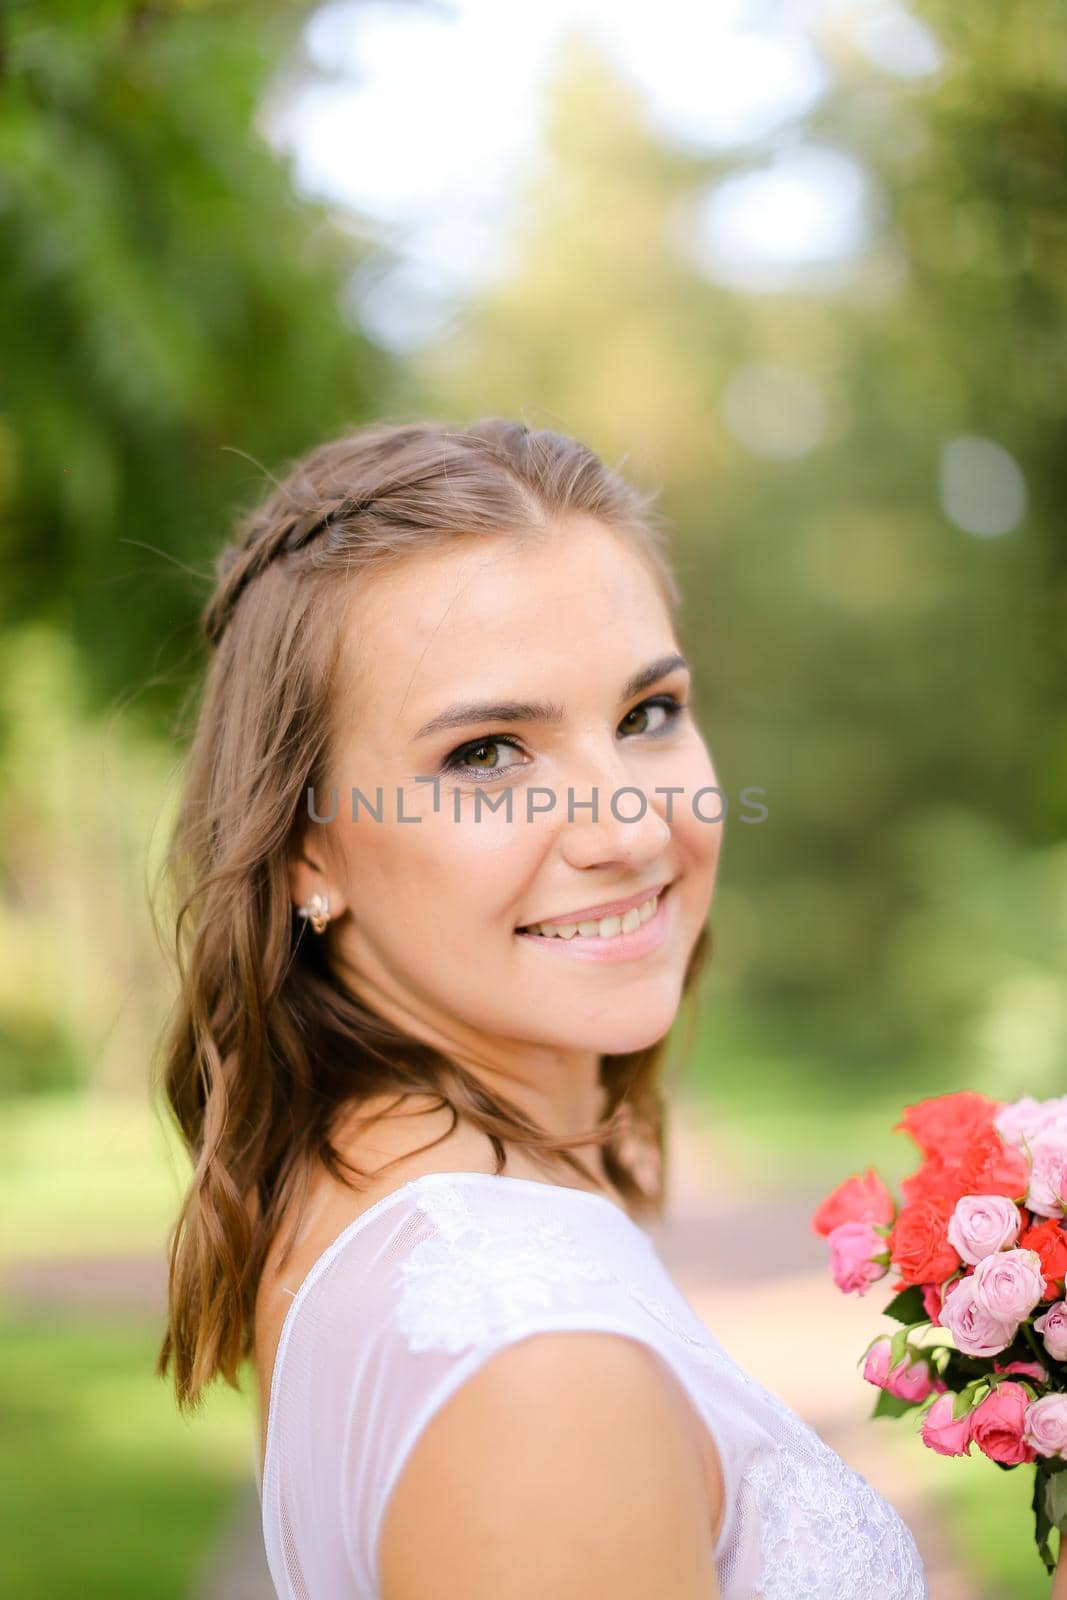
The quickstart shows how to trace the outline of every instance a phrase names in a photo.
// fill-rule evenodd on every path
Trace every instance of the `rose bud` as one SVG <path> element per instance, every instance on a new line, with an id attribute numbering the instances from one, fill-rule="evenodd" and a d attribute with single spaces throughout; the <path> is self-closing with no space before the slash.
<path id="1" fill-rule="evenodd" d="M 972 1440 L 971 1429 L 971 1412 L 967 1412 L 962 1418 L 954 1419 L 952 1413 L 955 1395 L 946 1393 L 937 1399 L 924 1416 L 921 1427 L 921 1435 L 925 1444 L 937 1452 L 947 1456 L 969 1455 Z"/>
<path id="2" fill-rule="evenodd" d="M 1027 1413 L 1030 1403 L 1026 1390 L 1019 1384 L 1008 1382 L 999 1384 L 974 1410 L 971 1417 L 972 1438 L 982 1452 L 991 1459 L 1007 1465 L 1015 1465 L 1034 1460 L 1036 1451 L 1023 1437 Z"/>
<path id="3" fill-rule="evenodd" d="M 872 1258 L 879 1254 L 888 1256 L 887 1245 L 869 1221 L 849 1221 L 837 1225 L 828 1236 L 831 1272 L 835 1283 L 843 1292 L 865 1293 L 873 1283 L 885 1276 L 888 1269 L 888 1261 L 879 1262 Z"/>
<path id="4" fill-rule="evenodd" d="M 1043 1457 L 1067 1456 L 1067 1394 L 1050 1394 L 1030 1403 L 1025 1416 L 1024 1441 Z"/>
<path id="5" fill-rule="evenodd" d="M 868 1351 L 864 1362 L 863 1375 L 868 1382 L 881 1389 L 885 1389 L 889 1371 L 889 1362 L 891 1346 L 891 1339 L 887 1336 L 881 1336 L 872 1345 Z"/>
<path id="6" fill-rule="evenodd" d="M 889 1372 L 884 1386 L 887 1392 L 899 1399 L 921 1403 L 937 1386 L 928 1361 L 924 1358 L 910 1359 L 906 1357 Z"/>
<path id="7" fill-rule="evenodd" d="M 1034 1322 L 1035 1331 L 1041 1333 L 1046 1350 L 1052 1359 L 1058 1361 L 1067 1361 L 1067 1303 L 1059 1301 Z"/>

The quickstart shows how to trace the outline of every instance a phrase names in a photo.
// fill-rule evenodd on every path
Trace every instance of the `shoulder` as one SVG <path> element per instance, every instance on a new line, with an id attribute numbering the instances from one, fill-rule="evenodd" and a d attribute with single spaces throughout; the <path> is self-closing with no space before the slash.
<path id="1" fill-rule="evenodd" d="M 716 1592 L 710 1528 L 719 1509 L 710 1501 L 701 1456 L 685 1403 L 655 1353 L 636 1339 L 598 1331 L 536 1333 L 496 1352 L 454 1393 L 421 1433 L 392 1494 L 382 1529 L 380 1567 L 384 1600 L 446 1600 L 446 1595 L 481 1600 L 506 1592 L 516 1600 L 550 1593 L 564 1600 L 602 1591 L 622 1600 L 666 1592 L 680 1600 L 709 1600 Z M 452 1589 L 442 1593 L 441 1573 L 449 1573 Z"/>

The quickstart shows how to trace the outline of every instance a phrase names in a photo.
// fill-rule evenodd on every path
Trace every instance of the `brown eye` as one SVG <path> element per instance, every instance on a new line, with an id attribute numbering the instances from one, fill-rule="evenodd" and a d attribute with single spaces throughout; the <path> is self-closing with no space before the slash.
<path id="1" fill-rule="evenodd" d="M 483 752 L 492 751 L 496 751 L 498 747 L 494 741 L 486 741 L 476 746 L 470 747 L 467 757 L 466 764 L 472 766 L 476 766 Z M 495 761 L 490 764 L 495 766 Z"/>
<path id="2" fill-rule="evenodd" d="M 654 737 L 667 731 L 684 710 L 684 705 L 671 696 L 661 696 L 644 702 L 631 710 L 619 725 L 630 733 L 648 734 Z M 649 713 L 662 712 L 662 720 L 652 727 L 648 726 Z M 635 726 L 632 722 L 633 718 L 646 719 Z"/>
<path id="3" fill-rule="evenodd" d="M 513 741 L 503 737 L 481 739 L 460 747 L 449 755 L 443 766 L 443 771 L 465 775 L 491 776 L 521 765 L 521 760 L 501 762 L 499 754 L 503 747 L 518 751 L 520 747 Z M 487 759 L 487 752 L 492 752 L 494 756 Z"/>

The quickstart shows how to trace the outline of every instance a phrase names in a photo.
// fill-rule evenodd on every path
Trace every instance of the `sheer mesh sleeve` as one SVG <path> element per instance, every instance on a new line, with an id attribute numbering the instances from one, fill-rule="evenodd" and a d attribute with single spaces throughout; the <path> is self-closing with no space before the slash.
<path id="1" fill-rule="evenodd" d="M 722 1600 L 929 1600 L 925 1574 L 911 1534 L 896 1512 L 801 1419 L 731 1359 L 675 1286 L 648 1236 L 607 1198 L 577 1189 L 481 1173 L 429 1173 L 406 1184 L 360 1216 L 315 1263 L 294 1300 L 281 1335 L 273 1377 L 261 1498 L 267 1560 L 280 1600 L 380 1600 L 378 1550 L 388 1502 L 421 1431 L 452 1394 L 497 1351 L 535 1333 L 602 1330 L 635 1339 L 655 1353 L 682 1393 L 721 1463 L 725 1505 L 714 1557 Z"/>
<path id="2" fill-rule="evenodd" d="M 574 1189 L 562 1208 L 513 1181 L 495 1190 L 448 1184 L 442 1173 L 404 1199 L 364 1215 L 355 1233 L 348 1229 L 313 1268 L 288 1316 L 276 1360 L 263 1485 L 264 1532 L 272 1575 L 281 1600 L 379 1600 L 378 1552 L 386 1508 L 420 1432 L 454 1392 L 496 1352 L 524 1338 L 550 1331 L 604 1331 L 636 1339 L 656 1354 L 707 1425 L 714 1423 L 670 1330 L 638 1302 L 618 1269 L 619 1227 L 651 1253 L 651 1244 L 613 1204 Z M 727 1542 L 740 1463 L 738 1449 L 715 1437 L 727 1493 L 719 1549 Z M 582 1214 L 579 1228 L 566 1213 L 576 1206 Z"/>

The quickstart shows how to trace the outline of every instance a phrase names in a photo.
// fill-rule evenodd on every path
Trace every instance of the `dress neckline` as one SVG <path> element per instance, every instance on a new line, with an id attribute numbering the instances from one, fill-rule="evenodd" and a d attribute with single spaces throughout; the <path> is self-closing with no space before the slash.
<path id="1" fill-rule="evenodd" d="M 255 1461 L 257 1482 L 261 1500 L 271 1461 L 271 1450 L 276 1392 L 288 1342 L 299 1308 L 314 1285 L 347 1244 L 372 1220 L 403 1198 L 413 1189 L 442 1182 L 471 1179 L 498 1184 L 502 1182 L 532 1190 L 547 1190 L 578 1196 L 619 1215 L 632 1227 L 638 1227 L 632 1217 L 612 1199 L 593 1190 L 500 1173 L 492 1173 L 475 1170 L 434 1170 L 406 1180 L 354 1218 L 312 1262 L 292 1298 L 281 1327 L 271 1374 L 262 1462 L 257 1448 Z"/>

